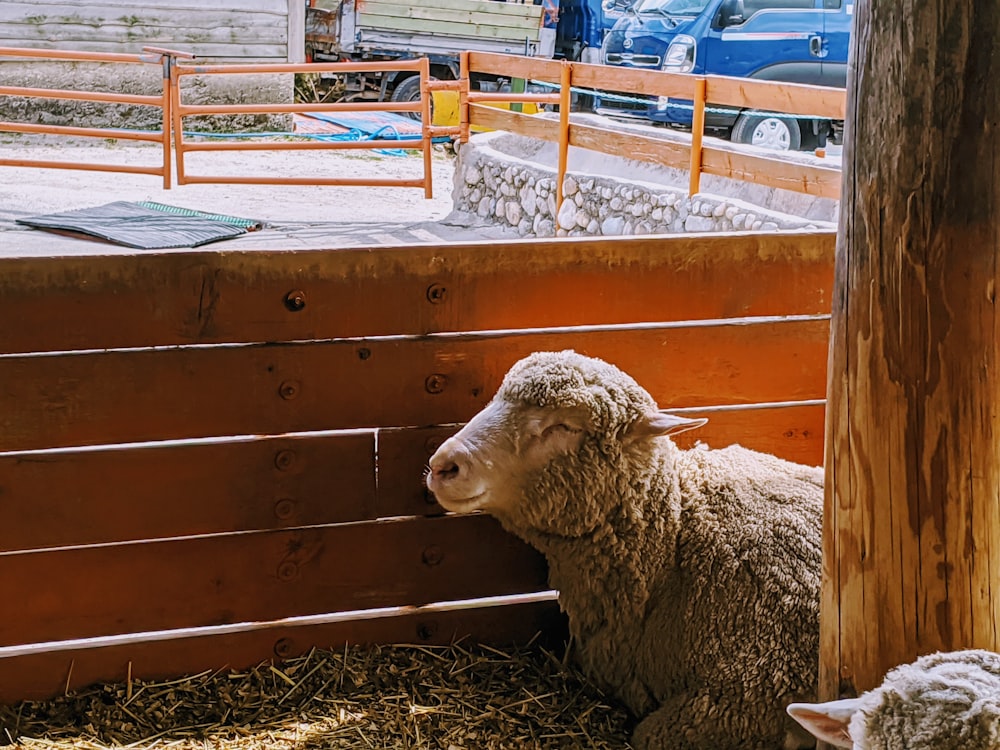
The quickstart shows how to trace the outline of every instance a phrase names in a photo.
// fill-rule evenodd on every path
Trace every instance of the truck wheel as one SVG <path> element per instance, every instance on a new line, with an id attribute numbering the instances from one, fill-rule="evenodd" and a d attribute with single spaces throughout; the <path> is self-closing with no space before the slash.
<path id="1" fill-rule="evenodd" d="M 420 86 L 420 75 L 415 75 L 406 78 L 395 87 L 390 96 L 390 100 L 394 102 L 412 102 L 419 101 L 421 97 Z M 406 112 L 401 114 L 419 121 L 421 118 L 419 112 Z"/>
<path id="2" fill-rule="evenodd" d="M 738 118 L 733 128 L 731 138 L 735 142 L 749 144 L 774 150 L 799 150 L 801 143 L 801 132 L 797 121 L 792 118 L 780 117 L 744 112 Z"/>

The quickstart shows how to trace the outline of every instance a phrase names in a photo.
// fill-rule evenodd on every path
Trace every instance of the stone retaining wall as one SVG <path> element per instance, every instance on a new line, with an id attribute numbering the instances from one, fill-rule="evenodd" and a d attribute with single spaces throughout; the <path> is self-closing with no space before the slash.
<path id="1" fill-rule="evenodd" d="M 651 181 L 574 171 L 572 156 L 563 188 L 563 204 L 557 208 L 555 191 L 556 169 L 535 158 L 546 147 L 542 142 L 506 133 L 477 134 L 461 147 L 455 171 L 453 198 L 455 210 L 477 215 L 481 220 L 515 228 L 521 236 L 551 237 L 556 236 L 636 235 L 664 233 L 799 230 L 835 227 L 835 215 L 828 220 L 798 216 L 762 207 L 741 199 L 703 192 L 689 197 L 686 188 Z M 647 175 L 649 170 L 629 169 L 627 165 L 617 173 Z M 802 213 L 817 213 L 814 205 Z"/>

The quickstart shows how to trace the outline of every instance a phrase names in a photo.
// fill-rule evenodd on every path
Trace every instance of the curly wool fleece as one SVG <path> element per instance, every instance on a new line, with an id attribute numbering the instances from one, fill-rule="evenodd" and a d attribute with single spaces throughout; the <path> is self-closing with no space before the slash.
<path id="1" fill-rule="evenodd" d="M 1000 654 L 982 650 L 969 650 L 949 653 L 935 653 L 890 671 L 881 686 L 861 696 L 858 711 L 851 720 L 850 733 L 861 750 L 1000 750 Z"/>
<path id="2" fill-rule="evenodd" d="M 784 745 L 790 733 L 806 747 L 808 742 L 784 714 L 785 704 L 814 694 L 818 661 L 818 605 L 821 561 L 822 471 L 735 446 L 720 450 L 680 450 L 666 437 L 625 440 L 631 427 L 657 408 L 654 399 L 627 374 L 607 363 L 568 351 L 533 354 L 513 366 L 495 397 L 513 406 L 586 411 L 589 426 L 578 451 L 557 457 L 523 483 L 525 493 L 516 510 L 496 514 L 503 525 L 544 553 L 584 664 L 594 678 L 624 701 L 641 721 L 634 737 L 636 747 L 702 750 L 773 750 Z"/>

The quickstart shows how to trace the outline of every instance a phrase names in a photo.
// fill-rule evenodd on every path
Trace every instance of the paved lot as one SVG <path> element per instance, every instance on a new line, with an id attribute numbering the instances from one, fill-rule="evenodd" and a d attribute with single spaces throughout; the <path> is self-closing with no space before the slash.
<path id="1" fill-rule="evenodd" d="M 297 249 L 421 243 L 451 243 L 516 237 L 513 233 L 494 226 L 472 226 L 468 217 L 451 216 L 453 158 L 436 152 L 433 163 L 434 198 L 426 199 L 421 188 L 338 187 L 210 184 L 184 185 L 163 191 L 160 177 L 99 171 L 0 166 L 0 253 L 5 256 L 126 253 L 143 252 L 100 241 L 69 237 L 16 224 L 18 218 L 101 205 L 115 201 L 152 201 L 179 207 L 256 219 L 265 223 L 263 230 L 202 247 L 221 249 Z M 188 161 L 188 174 L 346 175 L 379 178 L 420 177 L 422 163 L 420 157 L 328 152 L 273 152 L 251 157 L 238 153 L 196 154 L 203 162 Z M 80 163 L 153 164 L 159 156 L 156 146 L 110 144 L 53 146 L 9 136 L 0 139 L 0 156 L 7 159 L 62 160 Z"/>

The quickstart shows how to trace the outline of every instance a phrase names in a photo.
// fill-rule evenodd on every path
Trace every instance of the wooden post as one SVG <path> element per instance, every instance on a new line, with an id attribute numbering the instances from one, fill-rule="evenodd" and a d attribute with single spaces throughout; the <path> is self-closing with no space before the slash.
<path id="1" fill-rule="evenodd" d="M 700 77 L 695 80 L 695 92 L 693 102 L 689 186 L 689 195 L 693 196 L 700 191 L 700 178 L 702 166 L 702 153 L 704 130 L 707 83 L 705 77 Z"/>
<path id="2" fill-rule="evenodd" d="M 568 167 L 568 162 L 570 114 L 572 91 L 572 63 L 564 60 L 561 65 L 560 76 L 559 130 L 556 193 L 556 216 L 558 216 L 561 209 L 564 192 L 564 184 Z"/>
<path id="3" fill-rule="evenodd" d="M 1000 35 L 1000 0 L 932 0 L 905 4 L 858 0 L 849 79 L 844 176 L 833 305 L 826 449 L 827 485 L 821 637 L 820 697 L 826 699 L 874 687 L 887 669 L 927 652 L 967 647 L 1000 648 L 1000 431 L 996 428 L 1000 401 L 1000 320 L 996 300 L 1000 256 L 1000 57 L 994 51 Z"/>

